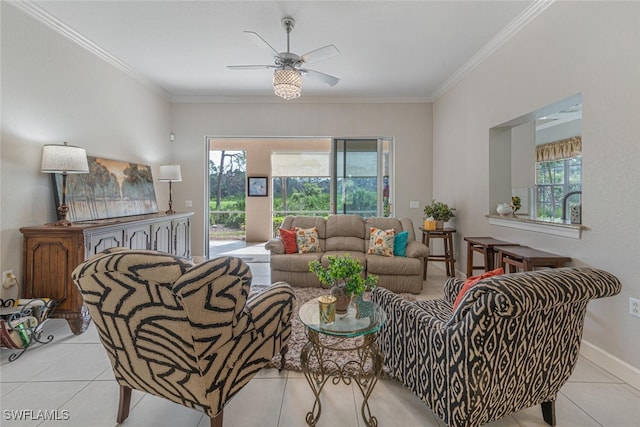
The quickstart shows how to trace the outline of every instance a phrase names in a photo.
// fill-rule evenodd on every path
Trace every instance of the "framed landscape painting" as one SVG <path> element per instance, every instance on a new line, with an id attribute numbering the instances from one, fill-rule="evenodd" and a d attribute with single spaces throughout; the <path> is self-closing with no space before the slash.
<path id="1" fill-rule="evenodd" d="M 69 208 L 67 219 L 73 222 L 87 221 L 152 213 L 158 212 L 152 173 L 150 166 L 128 162 L 87 156 L 89 168 L 89 174 L 67 174 L 67 192 L 66 201 Z M 56 207 L 60 204 L 62 193 L 62 174 L 51 174 L 54 181 L 54 195 Z"/>

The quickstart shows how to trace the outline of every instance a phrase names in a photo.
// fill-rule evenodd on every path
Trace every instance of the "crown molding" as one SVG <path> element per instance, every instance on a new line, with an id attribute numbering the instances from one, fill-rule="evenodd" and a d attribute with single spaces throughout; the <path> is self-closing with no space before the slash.
<path id="1" fill-rule="evenodd" d="M 407 104 L 426 103 L 432 102 L 425 98 L 402 98 L 348 97 L 321 97 L 305 96 L 289 101 L 280 98 L 275 95 L 265 96 L 215 96 L 181 95 L 171 97 L 170 102 L 174 104 L 232 104 L 236 103 L 255 104 L 279 104 L 283 105 L 288 104 L 292 105 L 297 104 L 378 104 L 384 103 L 391 104 L 399 104 L 403 103 Z"/>
<path id="2" fill-rule="evenodd" d="M 432 102 L 436 101 L 437 99 L 458 83 L 468 74 L 478 66 L 539 15 L 557 0 L 536 0 L 504 28 L 475 54 L 468 61 L 437 88 L 432 97 Z"/>
<path id="3" fill-rule="evenodd" d="M 32 2 L 27 0 L 7 2 L 7 3 L 22 11 L 88 51 L 136 80 L 162 97 L 167 100 L 171 100 L 171 94 L 135 70 L 127 64 L 112 55 L 79 33 L 48 13 Z"/>

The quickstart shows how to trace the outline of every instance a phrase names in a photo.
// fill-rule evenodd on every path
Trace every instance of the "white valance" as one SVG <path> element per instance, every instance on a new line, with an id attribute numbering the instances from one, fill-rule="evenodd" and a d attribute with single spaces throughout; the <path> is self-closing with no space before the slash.
<path id="1" fill-rule="evenodd" d="M 330 177 L 330 152 L 325 152 L 320 153 L 316 152 L 300 152 L 296 153 L 286 152 L 273 152 L 271 156 L 272 177 Z"/>

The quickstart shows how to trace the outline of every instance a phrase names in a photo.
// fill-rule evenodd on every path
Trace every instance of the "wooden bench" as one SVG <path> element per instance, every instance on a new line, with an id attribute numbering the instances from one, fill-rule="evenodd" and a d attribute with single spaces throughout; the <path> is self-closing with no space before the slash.
<path id="1" fill-rule="evenodd" d="M 487 272 L 496 268 L 496 257 L 497 251 L 493 250 L 497 246 L 519 246 L 519 244 L 500 240 L 489 237 L 465 237 L 464 239 L 467 243 L 467 264 L 466 271 L 467 277 L 473 276 L 473 270 L 482 269 Z M 473 265 L 473 252 L 477 252 L 483 255 L 483 265 Z"/>
<path id="2" fill-rule="evenodd" d="M 507 271 L 506 266 L 509 265 L 509 272 L 514 273 L 518 267 L 524 271 L 532 271 L 537 267 L 543 267 L 556 268 L 563 267 L 565 263 L 570 263 L 572 258 L 538 250 L 527 246 L 496 246 L 493 248 L 498 254 L 498 265 Z"/>

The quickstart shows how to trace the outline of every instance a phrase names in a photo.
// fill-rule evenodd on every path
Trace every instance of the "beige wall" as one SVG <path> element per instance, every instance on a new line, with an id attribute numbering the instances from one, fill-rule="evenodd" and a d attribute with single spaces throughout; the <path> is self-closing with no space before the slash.
<path id="1" fill-rule="evenodd" d="M 426 103 L 370 104 L 333 104 L 307 103 L 303 102 L 289 103 L 282 102 L 258 104 L 172 104 L 172 128 L 176 135 L 176 141 L 172 146 L 172 155 L 175 162 L 190 167 L 183 167 L 183 181 L 173 194 L 177 209 L 185 207 L 185 200 L 192 200 L 195 214 L 192 234 L 194 255 L 202 255 L 205 249 L 206 205 L 205 195 L 206 167 L 207 158 L 205 136 L 230 137 L 359 137 L 383 136 L 395 138 L 396 189 L 395 216 L 412 218 L 416 227 L 421 221 L 424 202 L 431 199 L 432 130 L 431 123 L 431 105 Z M 266 201 L 253 203 L 251 208 L 266 209 L 261 213 L 268 218 L 270 214 Z M 268 174 L 271 166 L 262 163 L 251 172 Z M 420 200 L 420 208 L 409 208 L 409 200 Z"/>
<path id="2" fill-rule="evenodd" d="M 636 368 L 640 367 L 640 319 L 628 315 L 628 297 L 640 297 L 637 267 L 640 257 L 640 222 L 636 220 L 640 211 L 640 198 L 636 189 L 640 178 L 640 142 L 640 19 L 640 2 L 556 2 L 455 86 L 434 102 L 434 196 L 439 197 L 454 196 L 457 218 L 456 250 L 459 270 L 466 263 L 461 239 L 466 236 L 492 236 L 573 257 L 576 265 L 585 264 L 614 272 L 623 282 L 623 292 L 617 297 L 590 302 L 584 337 L 600 354 Z M 578 240 L 489 225 L 484 215 L 496 207 L 489 205 L 489 128 L 570 96 L 582 92 L 584 106 L 582 127 L 583 143 L 583 222 L 588 228 Z M 638 385 L 638 369 L 631 369 Z"/>
<path id="3" fill-rule="evenodd" d="M 0 262 L 2 270 L 11 268 L 22 279 L 22 238 L 19 228 L 23 226 L 39 225 L 56 220 L 50 175 L 39 172 L 43 144 L 60 144 L 64 141 L 84 147 L 89 155 L 132 161 L 152 165 L 155 173 L 158 164 L 169 161 L 170 106 L 168 102 L 116 68 L 6 3 L 1 1 L 2 36 L 1 67 L 2 111 L 1 154 Z M 158 199 L 162 206 L 166 205 L 168 191 L 165 186 L 156 186 Z"/>

